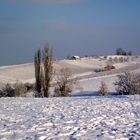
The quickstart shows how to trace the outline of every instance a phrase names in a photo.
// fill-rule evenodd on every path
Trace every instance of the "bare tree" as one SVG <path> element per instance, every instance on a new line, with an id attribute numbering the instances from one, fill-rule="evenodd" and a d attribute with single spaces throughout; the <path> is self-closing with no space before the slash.
<path id="1" fill-rule="evenodd" d="M 44 48 L 42 52 L 42 56 L 41 53 L 40 49 L 35 52 L 34 65 L 35 63 L 35 77 L 36 81 L 35 86 L 36 94 L 35 92 L 35 97 L 48 97 L 49 95 L 49 93 L 50 83 L 52 79 L 53 69 L 53 61 L 52 57 L 53 55 L 52 50 L 49 49 L 49 45 L 47 44 Z"/>
<path id="2" fill-rule="evenodd" d="M 50 51 L 49 46 L 48 44 L 44 47 L 43 54 L 43 63 L 44 67 L 43 72 L 44 73 L 43 77 L 44 81 L 43 79 L 44 83 L 43 81 L 43 87 L 44 97 L 48 97 L 49 96 L 49 92 L 50 84 L 52 79 L 53 71 L 53 55 L 52 48 Z"/>
<path id="3" fill-rule="evenodd" d="M 35 89 L 37 92 L 38 93 L 42 92 L 41 91 L 41 52 L 39 48 L 35 53 L 34 61 L 35 69 L 35 81 L 36 79 L 35 84 Z"/>
<path id="4" fill-rule="evenodd" d="M 140 74 L 138 74 L 130 72 L 127 72 L 121 75 L 118 75 L 118 81 L 117 81 L 114 83 L 116 87 L 116 90 L 119 94 L 124 95 L 129 95 L 140 94 Z"/>
<path id="5" fill-rule="evenodd" d="M 54 90 L 55 94 L 55 96 L 60 97 L 64 97 L 69 96 L 69 93 L 72 92 L 72 91 L 74 88 L 77 82 L 77 80 L 73 78 L 72 73 L 68 68 L 62 68 L 57 75 L 55 79 L 56 79 L 55 82 L 56 80 L 56 85 Z"/>
<path id="6" fill-rule="evenodd" d="M 106 83 L 103 81 L 102 81 L 100 86 L 99 89 L 99 93 L 101 96 L 105 96 L 108 95 L 108 89 Z"/>

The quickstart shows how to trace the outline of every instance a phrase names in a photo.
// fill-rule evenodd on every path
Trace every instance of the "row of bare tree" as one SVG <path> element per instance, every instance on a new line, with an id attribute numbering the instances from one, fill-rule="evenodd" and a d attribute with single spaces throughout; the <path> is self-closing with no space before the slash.
<path id="1" fill-rule="evenodd" d="M 35 80 L 36 78 L 35 87 L 35 97 L 49 97 L 50 93 L 49 92 L 50 86 L 51 88 L 51 83 L 53 78 L 55 79 L 54 88 L 54 95 L 52 96 L 68 96 L 71 91 L 72 93 L 72 90 L 75 84 L 76 84 L 76 80 L 72 78 L 72 74 L 70 70 L 67 68 L 62 68 L 59 72 L 56 73 L 53 68 L 53 54 L 52 49 L 50 49 L 48 44 L 47 44 L 42 51 L 39 48 L 35 53 L 34 61 L 35 69 Z"/>
<path id="2" fill-rule="evenodd" d="M 53 69 L 53 58 L 52 60 L 53 55 L 52 55 L 53 53 L 51 49 L 50 51 L 48 44 L 47 44 L 42 51 L 39 48 L 35 53 L 34 63 L 35 65 L 35 80 L 36 78 L 35 86 L 36 94 L 35 92 L 35 97 L 47 97 L 49 96 L 49 92 L 50 84 L 52 79 Z"/>

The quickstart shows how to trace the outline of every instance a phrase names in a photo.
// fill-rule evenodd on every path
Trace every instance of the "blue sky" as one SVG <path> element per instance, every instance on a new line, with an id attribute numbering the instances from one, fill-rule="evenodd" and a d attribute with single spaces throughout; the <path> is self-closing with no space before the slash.
<path id="1" fill-rule="evenodd" d="M 116 48 L 121 47 L 129 51 L 130 50 L 135 54 L 140 54 L 140 0 L 1 0 L 0 3 L 0 65 L 14 64 L 21 63 L 29 62 L 33 61 L 34 51 L 38 48 L 42 48 L 46 43 L 50 43 L 50 47 L 53 47 L 54 53 L 55 58 L 62 59 L 69 55 L 80 55 L 103 54 L 114 54 Z"/>

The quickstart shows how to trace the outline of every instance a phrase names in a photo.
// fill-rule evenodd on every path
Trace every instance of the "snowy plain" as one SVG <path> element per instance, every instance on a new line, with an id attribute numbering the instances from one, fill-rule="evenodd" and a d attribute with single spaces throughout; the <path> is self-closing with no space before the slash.
<path id="1" fill-rule="evenodd" d="M 134 140 L 140 140 L 140 96 L 109 96 L 105 97 L 95 96 L 82 96 L 80 97 L 54 98 L 45 99 L 25 98 L 0 98 L 0 139 L 3 140 L 46 140 L 93 140 L 129 140 L 130 138 Z"/>

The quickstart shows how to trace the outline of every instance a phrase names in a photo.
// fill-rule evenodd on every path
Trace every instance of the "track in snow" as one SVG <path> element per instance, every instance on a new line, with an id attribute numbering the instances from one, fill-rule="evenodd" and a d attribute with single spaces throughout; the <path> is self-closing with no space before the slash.
<path id="1" fill-rule="evenodd" d="M 16 140 L 20 139 L 29 140 L 34 139 L 60 140 L 70 140 L 74 139 L 85 140 L 93 140 L 108 139 L 106 140 L 114 139 L 118 139 L 125 138 L 126 140 L 130 138 L 139 139 L 140 137 L 140 96 L 110 96 L 106 97 L 79 97 L 57 98 L 42 99 L 28 98 L 0 98 L 0 139 Z"/>

